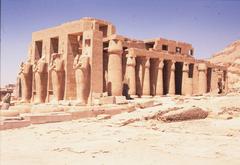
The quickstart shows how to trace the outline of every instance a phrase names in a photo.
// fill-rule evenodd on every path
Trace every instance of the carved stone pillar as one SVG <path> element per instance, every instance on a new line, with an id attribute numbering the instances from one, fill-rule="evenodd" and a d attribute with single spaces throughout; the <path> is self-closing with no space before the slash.
<path id="1" fill-rule="evenodd" d="M 48 79 L 47 73 L 48 75 L 47 70 L 47 63 L 41 59 L 40 59 L 36 65 L 34 69 L 35 74 L 34 75 L 35 79 L 36 91 L 36 99 L 34 99 L 35 102 L 40 103 L 44 103 L 47 95 L 47 77 Z"/>
<path id="2" fill-rule="evenodd" d="M 110 40 L 108 50 L 109 54 L 108 67 L 108 84 L 107 86 L 109 95 L 116 96 L 118 96 L 122 95 L 122 55 L 123 51 L 122 42 L 118 40 Z"/>
<path id="3" fill-rule="evenodd" d="M 64 94 L 65 79 L 64 66 L 63 61 L 60 56 L 60 54 L 55 53 L 53 54 L 52 55 L 52 60 L 50 66 L 49 66 L 50 68 L 52 81 L 53 91 L 54 98 L 56 101 L 63 100 Z"/>
<path id="4" fill-rule="evenodd" d="M 193 72 L 193 78 L 192 82 L 193 86 L 192 92 L 194 95 L 198 95 L 198 91 L 199 81 L 199 76 L 198 67 L 197 63 L 194 63 Z"/>
<path id="5" fill-rule="evenodd" d="M 77 100 L 81 102 L 83 104 L 87 104 L 88 99 L 90 91 L 90 69 L 89 57 L 86 55 L 76 55 L 75 59 L 74 60 L 73 69 L 75 69 L 76 89 L 77 88 L 76 92 L 77 96 Z"/>
<path id="6" fill-rule="evenodd" d="M 136 95 L 136 73 L 135 68 L 136 64 L 136 60 L 134 56 L 128 54 L 127 57 L 126 72 L 126 78 L 128 82 L 129 88 L 129 94 L 132 95 Z"/>
<path id="7" fill-rule="evenodd" d="M 182 72 L 182 88 L 181 92 L 182 90 L 182 95 L 187 95 L 187 92 L 189 91 L 187 91 L 190 87 L 188 83 L 188 79 L 189 69 L 189 64 L 185 62 L 184 61 Z"/>
<path id="8" fill-rule="evenodd" d="M 175 61 L 172 61 L 171 63 L 170 72 L 169 87 L 168 95 L 169 94 L 170 95 L 174 95 L 175 93 Z"/>
<path id="9" fill-rule="evenodd" d="M 163 60 L 159 59 L 157 74 L 156 90 L 156 95 L 163 95 L 163 70 L 164 64 Z"/>
<path id="10" fill-rule="evenodd" d="M 21 102 L 30 102 L 32 94 L 32 64 L 31 66 L 30 62 L 26 62 L 28 63 L 22 64 L 21 69 L 21 75 L 20 73 L 21 78 L 21 82 L 22 98 Z"/>
<path id="11" fill-rule="evenodd" d="M 144 62 L 142 63 L 144 72 L 143 79 L 143 95 L 148 96 L 150 95 L 150 59 L 148 58 L 142 61 Z"/>
<path id="12" fill-rule="evenodd" d="M 207 67 L 205 63 L 201 63 L 198 65 L 199 77 L 199 84 L 198 91 L 199 89 L 199 94 L 203 94 L 207 92 L 207 76 L 206 71 L 207 73 Z"/>

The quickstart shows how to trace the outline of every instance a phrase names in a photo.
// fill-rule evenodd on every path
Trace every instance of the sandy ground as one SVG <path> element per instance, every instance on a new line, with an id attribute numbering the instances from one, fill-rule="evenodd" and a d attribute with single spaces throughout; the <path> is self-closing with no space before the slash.
<path id="1" fill-rule="evenodd" d="M 134 112 L 116 115 L 109 119 L 102 120 L 95 118 L 84 119 L 66 122 L 49 124 L 35 125 L 19 129 L 0 131 L 1 165 L 13 165 L 17 164 L 28 165 L 53 165 L 96 164 L 194 164 L 225 165 L 240 164 L 240 119 L 239 115 L 234 114 L 232 119 L 226 120 L 214 115 L 218 113 L 222 107 L 240 107 L 240 96 L 219 96 L 215 97 L 205 96 L 204 97 L 182 98 L 176 98 L 164 97 L 158 99 L 163 105 L 150 108 L 138 110 Z M 141 117 L 168 107 L 179 106 L 190 106 L 194 105 L 205 109 L 211 112 L 209 118 L 201 120 L 197 120 L 169 123 L 165 123 L 155 120 L 144 120 Z M 123 118 L 134 118 L 138 116 L 140 120 L 124 126 L 119 125 L 119 121 Z"/>

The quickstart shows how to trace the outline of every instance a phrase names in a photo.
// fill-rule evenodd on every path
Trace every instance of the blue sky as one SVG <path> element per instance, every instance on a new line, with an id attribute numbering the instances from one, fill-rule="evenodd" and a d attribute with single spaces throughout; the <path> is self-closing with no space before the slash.
<path id="1" fill-rule="evenodd" d="M 31 33 L 38 30 L 58 25 L 68 21 L 76 20 L 86 16 L 104 19 L 113 23 L 117 28 L 117 33 L 123 35 L 138 39 L 153 38 L 161 37 L 188 42 L 192 44 L 195 49 L 195 58 L 208 58 L 214 53 L 220 50 L 232 42 L 236 40 L 240 39 L 240 1 L 236 0 L 154 0 L 101 0 L 1 0 L 1 86 L 10 83 L 15 83 L 17 73 L 19 69 L 19 64 L 26 59 L 28 45 L 31 40 Z"/>

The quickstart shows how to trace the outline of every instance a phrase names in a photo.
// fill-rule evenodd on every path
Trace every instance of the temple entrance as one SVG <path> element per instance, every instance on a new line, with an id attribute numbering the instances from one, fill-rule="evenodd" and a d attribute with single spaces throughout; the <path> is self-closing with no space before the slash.
<path id="1" fill-rule="evenodd" d="M 210 92 L 211 90 L 211 86 L 212 72 L 212 68 L 207 68 L 207 92 Z"/>
<path id="2" fill-rule="evenodd" d="M 175 65 L 175 94 L 177 95 L 181 95 L 182 93 L 182 75 L 183 63 L 181 62 L 176 62 Z"/>

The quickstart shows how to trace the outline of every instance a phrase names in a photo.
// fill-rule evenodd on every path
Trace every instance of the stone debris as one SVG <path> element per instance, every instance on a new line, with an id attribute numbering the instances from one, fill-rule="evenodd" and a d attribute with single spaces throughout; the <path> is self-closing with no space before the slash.
<path id="1" fill-rule="evenodd" d="M 159 117 L 162 121 L 166 122 L 170 122 L 181 121 L 188 120 L 203 119 L 207 117 L 208 116 L 208 112 L 203 110 L 203 109 L 196 107 L 191 107 L 193 108 L 188 108 L 178 109 L 175 111 L 171 111 L 164 114 Z"/>

